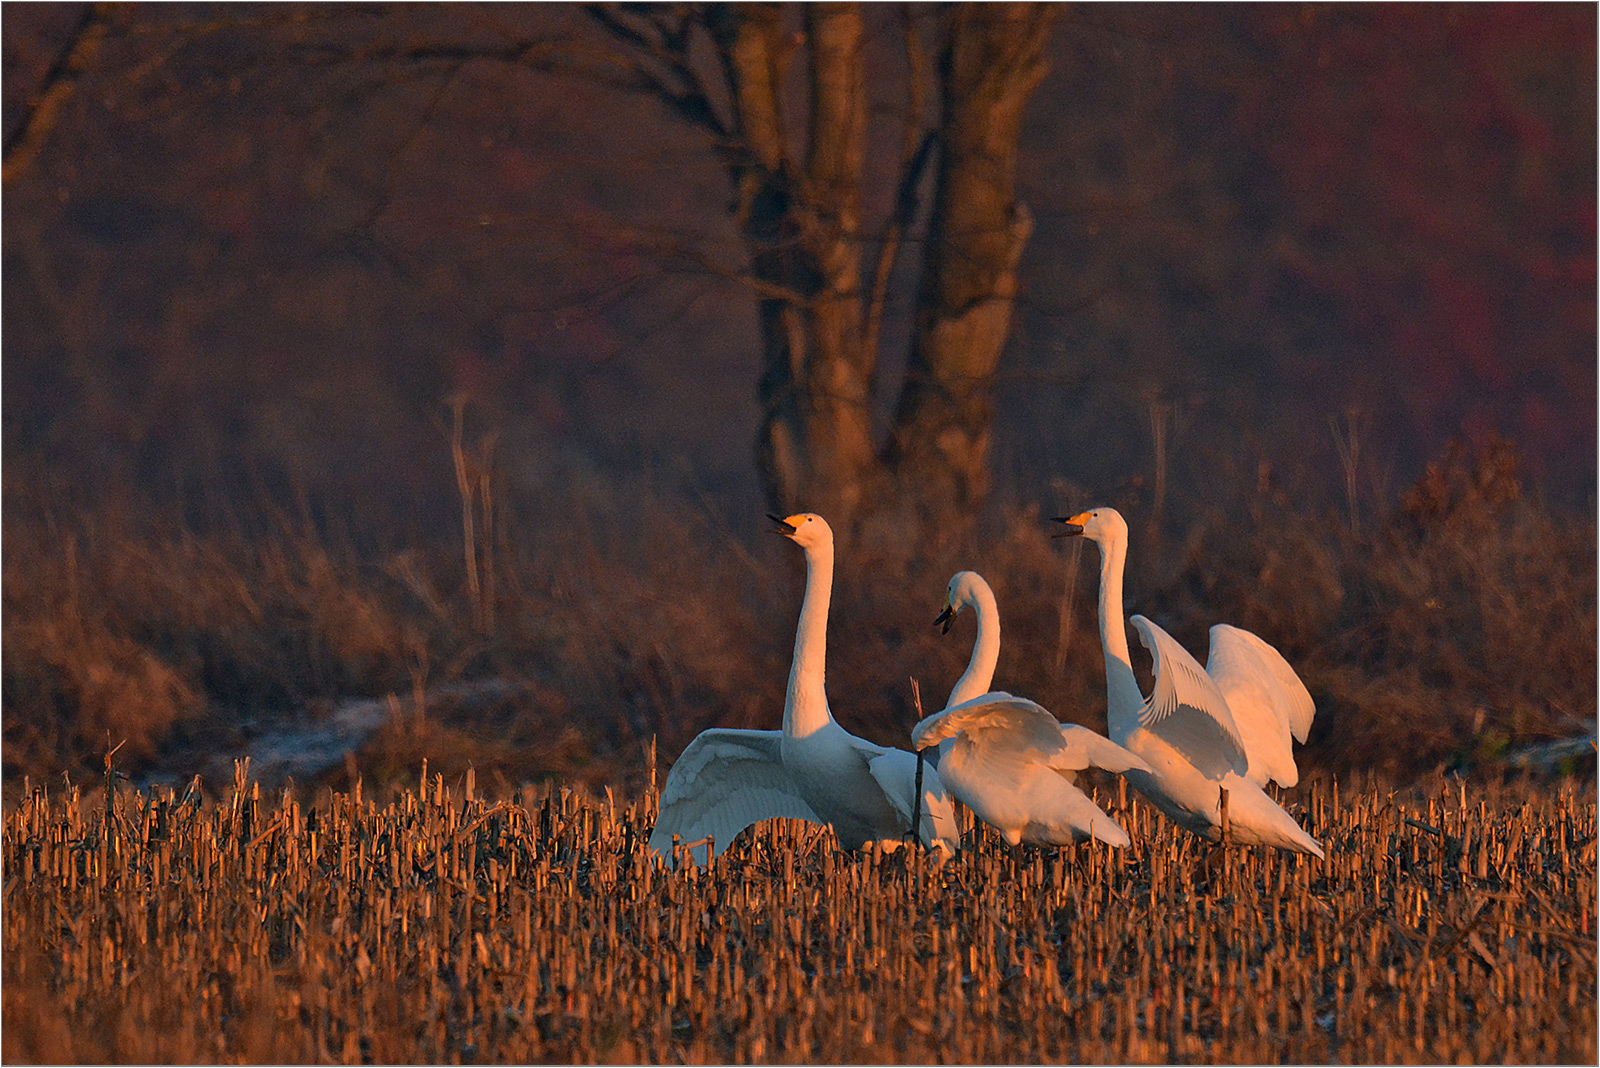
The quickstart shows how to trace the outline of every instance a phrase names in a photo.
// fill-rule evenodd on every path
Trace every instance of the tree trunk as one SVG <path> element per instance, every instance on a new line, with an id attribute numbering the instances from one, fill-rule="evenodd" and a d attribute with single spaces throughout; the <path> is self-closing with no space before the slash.
<path id="1" fill-rule="evenodd" d="M 898 480 L 924 514 L 937 519 L 974 509 L 987 491 L 993 375 L 1008 333 L 1019 256 L 1031 230 L 1031 218 L 1013 199 L 1017 146 L 1025 103 L 1045 73 L 1041 50 L 1054 12 L 1047 4 L 964 4 L 948 9 L 939 73 L 943 100 L 936 138 L 921 136 L 921 60 L 915 32 L 907 32 L 911 103 L 894 210 L 871 272 L 864 270 L 862 192 L 866 164 L 867 104 L 863 17 L 858 3 L 816 3 L 797 8 L 779 4 L 591 5 L 585 9 L 636 58 L 628 85 L 654 93 L 674 111 L 710 133 L 735 188 L 734 220 L 747 249 L 763 347 L 756 459 L 768 500 L 775 509 L 821 511 L 845 538 L 867 504 Z M 874 374 L 884 295 L 903 236 L 911 227 L 922 168 L 934 143 L 940 156 L 908 370 L 886 449 L 876 448 L 872 422 Z M 804 130 L 787 128 L 785 85 L 791 59 L 799 53 L 806 61 Z M 697 23 L 711 34 L 718 63 L 712 92 L 691 43 Z"/>
<path id="2" fill-rule="evenodd" d="M 761 293 L 758 312 L 764 355 L 758 393 L 762 411 L 757 443 L 758 464 L 769 503 L 785 513 L 803 509 L 821 512 L 845 530 L 879 471 L 871 425 L 872 354 L 865 345 L 861 288 L 861 174 L 865 157 L 866 101 L 860 13 L 855 4 L 815 4 L 804 9 L 808 42 L 809 128 L 803 161 L 795 161 L 784 121 L 782 85 L 791 43 L 782 30 L 782 9 L 767 5 L 720 9 L 712 21 L 732 89 L 741 151 L 728 157 L 738 197 L 736 218 L 751 256 L 751 270 Z"/>
<path id="3" fill-rule="evenodd" d="M 941 66 L 943 109 L 940 121 L 941 152 L 914 335 L 889 446 L 889 459 L 900 486 L 926 517 L 937 518 L 969 514 L 980 505 L 988 489 L 994 375 L 1009 332 L 1021 253 L 1033 227 L 1030 213 L 1015 198 L 1016 159 L 1025 105 L 1045 74 L 1043 47 L 1055 9 L 1047 4 L 963 4 L 955 11 Z"/>

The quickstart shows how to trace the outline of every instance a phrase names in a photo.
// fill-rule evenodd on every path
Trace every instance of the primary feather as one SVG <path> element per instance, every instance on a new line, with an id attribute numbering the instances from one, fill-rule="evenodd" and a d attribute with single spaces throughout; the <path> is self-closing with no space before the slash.
<path id="1" fill-rule="evenodd" d="M 800 794 L 781 759 L 782 731 L 710 729 L 697 736 L 674 764 L 660 797 L 660 810 L 648 843 L 650 848 L 666 856 L 672 850 L 674 838 L 693 847 L 695 859 L 703 864 L 725 850 L 741 830 L 766 819 L 789 818 L 822 822 Z M 711 837 L 715 852 L 708 856 L 704 840 Z"/>
<path id="2" fill-rule="evenodd" d="M 1315 713 L 1314 703 L 1301 680 L 1279 651 L 1253 633 L 1225 624 L 1217 624 L 1210 629 L 1210 646 L 1206 670 L 1228 702 L 1249 756 L 1249 778 L 1263 785 L 1270 779 L 1285 787 L 1293 787 L 1299 779 L 1291 739 L 1305 742 Z"/>

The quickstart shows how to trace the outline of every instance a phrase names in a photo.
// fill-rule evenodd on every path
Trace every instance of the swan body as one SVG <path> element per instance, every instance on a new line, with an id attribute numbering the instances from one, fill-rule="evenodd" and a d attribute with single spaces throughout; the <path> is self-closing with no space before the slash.
<path id="1" fill-rule="evenodd" d="M 1142 759 L 1151 770 L 1134 769 L 1125 774 L 1129 782 L 1178 825 L 1212 841 L 1221 839 L 1221 790 L 1227 790 L 1230 840 L 1324 856 L 1320 846 L 1261 787 L 1271 779 L 1290 786 L 1298 779 L 1288 737 L 1305 738 L 1314 710 L 1308 693 L 1278 651 L 1251 633 L 1223 625 L 1211 629 L 1210 669 L 1204 668 L 1169 634 L 1141 614 L 1129 619 L 1153 659 L 1154 683 L 1148 699 L 1139 691 L 1123 626 L 1122 590 L 1128 527 L 1117 511 L 1102 506 L 1064 520 L 1069 535 L 1081 535 L 1096 543 L 1101 553 L 1099 616 L 1107 679 L 1109 737 Z"/>
<path id="2" fill-rule="evenodd" d="M 965 607 L 974 607 L 978 621 L 978 635 L 968 667 L 952 691 L 944 710 L 917 723 L 911 738 L 917 750 L 939 745 L 937 765 L 943 786 L 1014 846 L 1023 842 L 1058 847 L 1094 839 L 1118 848 L 1131 843 L 1126 832 L 1075 785 L 1074 772 L 1093 766 L 1116 772 L 1149 768 L 1142 759 L 1082 726 L 1064 725 L 1037 703 L 1002 692 L 987 692 L 998 660 L 999 616 L 992 590 L 976 572 L 959 572 L 948 584 L 945 609 L 935 621 L 948 631 L 951 619 Z"/>
<path id="3" fill-rule="evenodd" d="M 807 584 L 800 615 L 781 731 L 710 729 L 695 737 L 674 765 L 662 790 L 659 813 L 648 846 L 670 858 L 674 837 L 691 844 L 693 858 L 702 863 L 721 853 L 742 829 L 769 818 L 793 818 L 831 825 L 842 847 L 858 848 L 874 840 L 896 848 L 911 823 L 915 803 L 916 757 L 911 752 L 879 746 L 850 734 L 833 719 L 824 688 L 826 629 L 833 569 L 833 534 L 822 517 L 804 512 L 780 521 L 781 531 L 804 549 L 807 566 Z M 950 801 L 934 767 L 924 767 L 918 836 L 925 844 L 952 851 L 959 838 Z M 714 853 L 702 841 L 709 836 Z"/>

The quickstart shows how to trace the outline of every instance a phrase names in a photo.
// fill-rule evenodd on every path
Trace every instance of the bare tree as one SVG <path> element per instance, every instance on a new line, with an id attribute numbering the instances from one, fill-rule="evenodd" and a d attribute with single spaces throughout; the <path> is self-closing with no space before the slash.
<path id="1" fill-rule="evenodd" d="M 1039 4 L 956 5 L 940 12 L 936 119 L 924 132 L 921 43 L 909 20 L 904 34 L 911 81 L 894 208 L 875 235 L 863 223 L 863 188 L 868 176 L 866 48 L 862 12 L 855 3 L 805 5 L 801 30 L 790 28 L 781 5 L 591 5 L 587 11 L 625 51 L 624 66 L 636 83 L 711 135 L 735 189 L 733 213 L 749 257 L 749 282 L 757 294 L 763 353 L 758 463 L 771 505 L 823 509 L 847 526 L 869 499 L 904 490 L 924 513 L 940 516 L 971 510 L 987 492 L 992 378 L 1008 333 L 1020 252 L 1031 230 L 1031 216 L 1015 199 L 1015 163 L 1024 105 L 1044 74 L 1043 47 L 1054 10 Z M 886 290 L 905 234 L 916 216 L 924 169 L 937 156 L 909 365 L 885 449 L 875 444 L 872 409 Z M 698 62 L 697 41 L 711 43 L 716 67 Z M 793 83 L 803 85 L 804 107 L 791 107 Z"/>
<path id="2" fill-rule="evenodd" d="M 959 4 L 872 16 L 871 28 L 897 27 L 904 52 L 905 86 L 900 135 L 880 150 L 869 134 L 869 65 L 885 66 L 884 44 L 868 40 L 870 22 L 856 3 L 807 4 L 590 4 L 581 8 L 603 39 L 584 31 L 518 39 L 466 34 L 458 42 L 423 31 L 395 41 L 367 38 L 325 18 L 294 25 L 257 63 L 373 69 L 397 65 L 401 81 L 428 70 L 439 75 L 435 101 L 465 63 L 487 59 L 530 70 L 576 73 L 659 100 L 676 118 L 703 132 L 730 180 L 731 216 L 746 256 L 739 276 L 755 297 L 761 347 L 757 464 L 770 505 L 787 511 L 805 507 L 825 512 L 847 536 L 855 516 L 903 499 L 931 518 L 971 513 L 987 492 L 993 377 L 1009 332 L 1020 255 L 1032 229 L 1031 214 L 1014 197 L 1017 148 L 1025 106 L 1044 74 L 1043 50 L 1055 8 L 1040 4 Z M 113 13 L 108 5 L 92 5 L 67 41 L 31 111 L 6 144 L 6 182 L 29 165 L 73 86 L 96 53 Z M 911 309 L 908 366 L 901 383 L 880 382 L 886 311 L 891 304 Z M 224 21 L 167 26 L 169 54 L 234 24 Z M 892 400 L 887 430 L 873 421 L 878 396 Z M 866 206 L 874 189 L 894 191 L 871 220 Z M 383 192 L 363 224 L 368 232 L 388 199 Z M 893 300 L 893 283 L 906 287 L 905 299 Z"/>
<path id="3" fill-rule="evenodd" d="M 939 129 L 941 154 L 909 366 L 891 436 L 889 458 L 902 486 L 916 487 L 920 505 L 933 514 L 971 511 L 987 494 L 993 379 L 1009 333 L 1020 259 L 1033 227 L 1032 214 L 1014 197 L 1017 154 L 1025 103 L 1046 73 L 1043 53 L 1051 11 L 1027 4 L 972 4 L 956 9 L 940 67 L 943 107 Z"/>

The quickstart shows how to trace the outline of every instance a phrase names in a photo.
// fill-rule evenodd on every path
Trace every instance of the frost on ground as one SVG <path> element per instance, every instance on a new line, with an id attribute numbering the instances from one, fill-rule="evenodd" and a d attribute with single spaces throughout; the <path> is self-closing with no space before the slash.
<path id="1" fill-rule="evenodd" d="M 269 788 L 276 788 L 291 779 L 307 783 L 336 768 L 359 749 L 390 719 L 415 715 L 416 697 L 391 695 L 384 698 L 355 698 L 334 704 L 325 711 L 310 708 L 302 719 L 265 729 L 234 750 L 208 753 L 197 763 L 186 753 L 135 783 L 140 788 L 187 778 L 197 772 L 204 779 L 219 781 L 232 777 L 234 761 L 248 759 L 251 778 Z M 425 708 L 447 703 L 466 710 L 509 698 L 522 688 L 505 679 L 485 679 L 441 685 L 424 695 Z"/>

